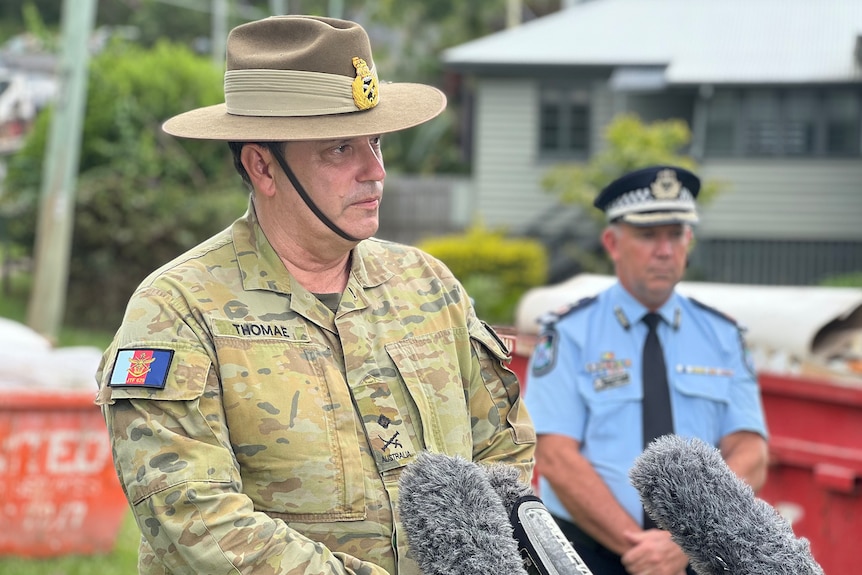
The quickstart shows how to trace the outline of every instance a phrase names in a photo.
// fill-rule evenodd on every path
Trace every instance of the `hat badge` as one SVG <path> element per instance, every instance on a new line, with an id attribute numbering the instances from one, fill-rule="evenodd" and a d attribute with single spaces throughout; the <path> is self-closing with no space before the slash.
<path id="1" fill-rule="evenodd" d="M 357 107 L 361 110 L 369 109 L 377 105 L 378 101 L 378 85 L 376 76 L 370 70 L 365 60 L 359 57 L 352 57 L 352 63 L 356 70 L 356 77 L 353 81 L 352 86 L 352 92 L 354 101 Z"/>
<path id="2" fill-rule="evenodd" d="M 656 199 L 662 200 L 675 199 L 679 197 L 682 185 L 678 179 L 675 170 L 669 169 L 663 169 L 658 172 L 655 180 L 650 186 L 652 194 Z"/>

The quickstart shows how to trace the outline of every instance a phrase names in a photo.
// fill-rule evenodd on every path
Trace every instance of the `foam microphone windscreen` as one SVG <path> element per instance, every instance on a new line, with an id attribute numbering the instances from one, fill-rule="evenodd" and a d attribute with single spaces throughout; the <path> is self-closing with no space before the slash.
<path id="1" fill-rule="evenodd" d="M 526 575 L 508 516 L 498 495 L 492 488 L 484 471 L 474 463 L 458 457 L 421 452 L 416 459 L 405 467 L 399 480 L 399 517 L 406 534 L 409 548 L 424 575 L 477 575 L 486 573 L 497 575 Z"/>
<path id="2" fill-rule="evenodd" d="M 632 483 L 639 493 L 645 509 L 658 526 L 669 531 L 673 539 L 688 556 L 695 571 L 700 575 L 823 575 L 822 569 L 811 554 L 808 540 L 796 537 L 789 523 L 767 502 L 755 496 L 753 490 L 728 467 L 717 449 L 698 439 L 686 439 L 672 434 L 655 439 L 636 460 L 629 474 Z"/>

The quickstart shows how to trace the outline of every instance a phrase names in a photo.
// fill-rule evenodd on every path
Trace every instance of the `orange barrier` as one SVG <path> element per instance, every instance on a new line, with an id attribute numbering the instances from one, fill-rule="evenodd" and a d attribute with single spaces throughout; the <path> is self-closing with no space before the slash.
<path id="1" fill-rule="evenodd" d="M 16 391 L 2 390 L 0 394 L 0 526 L 0 555 L 17 555 L 29 557 L 44 557 L 71 554 L 107 553 L 113 549 L 123 519 L 128 506 L 113 467 L 108 436 L 99 408 L 93 404 L 94 391 Z"/>

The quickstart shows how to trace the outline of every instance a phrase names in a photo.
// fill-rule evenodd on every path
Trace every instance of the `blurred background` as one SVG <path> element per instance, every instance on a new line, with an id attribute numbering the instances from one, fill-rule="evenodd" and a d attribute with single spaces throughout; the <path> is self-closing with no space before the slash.
<path id="1" fill-rule="evenodd" d="M 800 475 L 774 473 L 776 488 L 810 493 L 801 499 L 774 492 L 823 556 L 855 533 L 848 513 L 859 506 L 862 388 L 862 5 L 858 0 L 105 0 L 4 0 L 0 6 L 0 320 L 0 387 L 94 391 L 92 365 L 109 342 L 132 290 L 150 271 L 232 223 L 245 209 L 247 197 L 225 145 L 165 137 L 159 125 L 175 113 L 223 101 L 224 41 L 231 27 L 273 14 L 303 13 L 353 19 L 368 29 L 381 80 L 424 82 L 441 88 L 450 100 L 445 115 L 416 129 L 384 137 L 383 150 L 388 174 L 378 237 L 420 246 L 446 262 L 474 298 L 479 315 L 492 324 L 511 327 L 523 362 L 538 314 L 599 284 L 571 284 L 572 278 L 603 278 L 613 270 L 597 242 L 602 223 L 591 201 L 602 187 L 626 171 L 658 162 L 690 167 L 704 179 L 701 215 L 685 283 L 730 286 L 711 289 L 718 301 L 750 302 L 739 310 L 752 323 L 764 367 L 783 374 L 764 385 L 778 395 L 790 388 L 807 411 L 782 395 L 769 427 L 791 420 L 810 422 L 789 444 L 776 443 L 775 461 L 791 459 Z M 107 462 L 104 479 L 121 511 L 103 517 L 102 542 L 78 545 L 62 539 L 81 527 L 59 498 L 40 508 L 38 517 L 60 517 L 50 537 L 21 553 L 0 536 L 0 574 L 133 573 L 137 536 Z M 32 432 L 60 421 L 50 409 L 38 419 L 34 400 L 0 393 L 0 402 L 33 416 L 26 441 L 10 447 L 14 421 L 0 411 L 0 493 L 21 492 L 25 474 L 33 492 L 39 484 L 24 458 L 49 454 L 54 438 Z M 25 506 L 10 496 L 0 504 L 0 524 L 16 525 Z M 68 429 L 98 429 L 98 423 L 72 418 Z M 792 349 L 775 342 L 788 333 L 799 335 Z M 833 486 L 825 495 L 814 489 L 816 481 Z M 794 441 L 812 442 L 800 457 Z M 95 455 L 84 450 L 79 470 Z M 832 453 L 827 461 L 810 454 Z"/>
<path id="2" fill-rule="evenodd" d="M 355 19 L 369 29 L 381 78 L 435 84 L 447 93 L 451 105 L 443 117 L 416 129 L 387 136 L 384 151 L 389 174 L 379 237 L 426 246 L 453 266 L 491 323 L 512 323 L 518 298 L 531 286 L 560 282 L 580 272 L 609 273 L 611 269 L 597 241 L 600 213 L 589 205 L 599 189 L 622 172 L 651 163 L 675 162 L 696 170 L 704 178 L 703 215 L 689 269 L 690 280 L 775 285 L 862 285 L 862 193 L 860 73 L 860 6 L 853 1 L 761 0 L 750 6 L 740 0 L 713 0 L 690 7 L 680 0 L 585 0 L 387 1 L 91 0 L 93 17 L 75 24 L 86 31 L 86 52 L 70 62 L 63 62 L 62 1 L 8 0 L 0 8 L 0 230 L 3 253 L 3 296 L 13 296 L 14 270 L 33 268 L 40 202 L 54 193 L 46 176 L 61 171 L 60 152 L 81 158 L 63 193 L 71 228 L 61 242 L 42 229 L 56 249 L 68 249 L 68 273 L 44 278 L 64 299 L 49 318 L 30 318 L 52 337 L 61 324 L 110 329 L 116 326 L 129 293 L 148 271 L 230 223 L 246 202 L 222 144 L 165 138 L 158 127 L 165 118 L 193 107 L 221 102 L 225 36 L 234 25 L 274 13 L 307 13 Z M 47 157 L 53 104 L 71 78 L 70 67 L 88 57 L 80 136 Z M 436 242 L 467 233 L 472 241 Z M 91 294 L 97 284 L 100 306 L 93 308 Z"/>

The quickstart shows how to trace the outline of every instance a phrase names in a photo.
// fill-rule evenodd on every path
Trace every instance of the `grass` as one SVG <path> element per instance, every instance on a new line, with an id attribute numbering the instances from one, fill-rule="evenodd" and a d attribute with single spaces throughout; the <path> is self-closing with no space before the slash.
<path id="1" fill-rule="evenodd" d="M 110 553 L 101 555 L 69 555 L 60 557 L 39 559 L 13 556 L 0 556 L 0 575 L 133 575 L 137 573 L 137 550 L 140 534 L 130 512 L 128 511 L 118 535 L 114 550 Z M 29 281 L 26 277 L 16 276 L 0 290 L 0 316 L 26 324 L 27 297 Z M 104 350 L 109 344 L 113 334 L 94 330 L 84 329 L 73 326 L 63 326 L 58 335 L 58 346 L 94 346 Z M 15 525 L 3 525 L 1 529 L 14 529 Z M 0 503 L 4 499 L 0 492 Z"/>
<path id="2" fill-rule="evenodd" d="M 69 555 L 55 558 L 33 559 L 9 556 L 0 558 L 0 575 L 135 575 L 137 571 L 137 550 L 140 533 L 130 513 L 128 513 L 120 530 L 114 550 L 110 554 L 98 555 Z"/>

